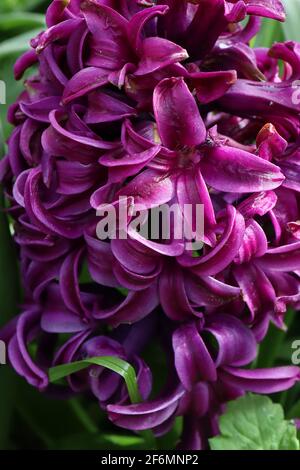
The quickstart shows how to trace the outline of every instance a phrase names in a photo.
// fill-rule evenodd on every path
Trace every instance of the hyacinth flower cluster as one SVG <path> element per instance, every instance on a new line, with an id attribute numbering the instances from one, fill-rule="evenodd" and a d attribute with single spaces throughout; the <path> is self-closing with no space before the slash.
<path id="1" fill-rule="evenodd" d="M 49 367 L 98 356 L 114 356 L 129 362 L 134 367 L 142 402 L 132 404 L 121 376 L 97 365 L 69 376 L 66 388 L 56 393 L 90 393 L 116 426 L 134 431 L 150 430 L 158 437 L 170 431 L 177 416 L 183 416 L 183 433 L 177 447 L 192 450 L 208 448 L 208 438 L 218 433 L 218 419 L 227 402 L 249 392 L 267 394 L 290 389 L 300 378 L 299 368 L 291 366 L 262 369 L 249 368 L 271 323 L 284 330 L 286 310 L 300 306 L 300 218 L 299 101 L 294 99 L 295 81 L 300 79 L 300 45 L 294 42 L 277 43 L 270 49 L 249 47 L 251 39 L 258 33 L 262 17 L 284 22 L 284 10 L 280 0 L 53 0 L 46 13 L 47 29 L 31 41 L 31 48 L 15 64 L 16 80 L 32 67 L 32 74 L 26 79 L 24 91 L 9 109 L 8 120 L 14 126 L 6 157 L 0 162 L 0 175 L 14 224 L 14 237 L 18 247 L 24 293 L 21 313 L 2 329 L 0 337 L 8 343 L 9 361 L 17 373 L 42 392 L 53 393 L 55 387 L 48 382 Z M 186 250 L 184 240 L 155 241 L 129 235 L 126 239 L 99 240 L 96 233 L 98 206 L 116 203 L 122 195 L 150 210 L 163 204 L 204 205 L 203 248 L 196 254 Z M 164 366 L 158 371 L 165 379 L 158 391 L 152 365 L 158 350 Z M 33 356 L 31 343 L 37 346 Z"/>

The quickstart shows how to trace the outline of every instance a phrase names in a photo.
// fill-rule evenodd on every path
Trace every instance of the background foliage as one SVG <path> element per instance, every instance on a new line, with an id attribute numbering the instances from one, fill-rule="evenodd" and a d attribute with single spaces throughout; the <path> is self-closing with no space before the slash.
<path id="1" fill-rule="evenodd" d="M 7 367 L 3 366 L 0 369 L 0 449 L 123 449 L 153 448 L 166 449 L 174 448 L 180 431 L 181 423 L 179 418 L 174 428 L 167 436 L 154 442 L 152 434 L 128 435 L 111 425 L 101 413 L 97 404 L 86 398 L 58 401 L 42 395 L 29 386 Z M 5 142 L 11 130 L 6 120 L 7 106 L 13 102 L 23 86 L 22 82 L 14 82 L 12 68 L 17 56 L 28 48 L 28 41 L 44 28 L 44 13 L 50 0 L 0 0 L 0 79 L 7 84 L 7 105 L 0 105 L 0 157 L 5 153 Z M 268 412 L 273 426 L 281 429 L 283 437 L 287 433 L 292 439 L 288 442 L 283 440 L 279 434 L 273 436 L 270 429 L 269 443 L 242 441 L 239 448 L 263 448 L 270 446 L 281 448 L 298 448 L 295 432 L 283 418 L 282 407 L 272 408 L 272 402 L 249 397 L 238 403 L 229 406 L 228 414 L 222 418 L 222 435 L 211 442 L 212 449 L 229 448 L 231 440 L 238 446 L 239 439 L 234 429 L 235 420 L 251 420 L 252 408 L 263 413 Z M 10 237 L 8 221 L 4 213 L 0 211 L 0 326 L 17 313 L 19 294 L 18 271 L 14 248 Z M 291 311 L 288 318 L 290 325 L 289 333 L 285 334 L 272 328 L 260 349 L 260 353 L 255 365 L 259 367 L 266 367 L 289 363 L 291 359 L 291 346 L 293 339 L 300 338 L 300 322 L 295 313 Z M 285 0 L 288 18 L 285 25 L 264 19 L 262 31 L 253 42 L 254 46 L 268 47 L 274 42 L 289 39 L 300 41 L 300 0 Z M 283 407 L 287 418 L 300 418 L 300 385 L 292 390 L 272 397 L 273 401 L 280 402 Z M 257 432 L 262 431 L 257 423 Z M 158 375 L 162 365 L 158 364 Z M 267 425 L 262 421 L 261 426 Z"/>

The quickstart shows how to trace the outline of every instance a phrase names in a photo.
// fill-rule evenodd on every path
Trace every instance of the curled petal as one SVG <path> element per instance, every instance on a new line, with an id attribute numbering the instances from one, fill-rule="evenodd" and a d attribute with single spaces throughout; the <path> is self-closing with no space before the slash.
<path id="1" fill-rule="evenodd" d="M 257 260 L 257 264 L 263 269 L 274 271 L 282 271 L 286 272 L 296 270 L 298 270 L 300 266 L 300 242 L 292 243 L 291 244 L 269 249 L 265 255 L 261 258 Z"/>
<path id="2" fill-rule="evenodd" d="M 216 368 L 209 352 L 196 327 L 195 323 L 189 323 L 178 328 L 173 335 L 173 346 L 175 358 L 175 365 L 177 373 L 182 383 L 186 389 L 190 390 L 194 384 L 200 381 L 215 381 L 217 377 Z"/>
<path id="3" fill-rule="evenodd" d="M 214 336 L 218 343 L 218 352 L 215 361 L 216 367 L 223 365 L 240 366 L 249 364 L 256 357 L 257 351 L 256 339 L 250 329 L 246 326 L 237 318 L 231 315 L 223 314 L 218 314 L 213 316 L 209 316 L 205 325 L 204 331 L 208 331 Z"/>
<path id="4" fill-rule="evenodd" d="M 169 418 L 175 414 L 178 407 L 179 401 L 185 392 L 183 388 L 179 387 L 168 396 L 160 398 L 161 399 L 140 404 L 135 404 L 126 406 L 118 405 L 108 405 L 107 410 L 111 421 L 118 426 L 135 431 L 149 429 L 156 427 L 165 422 Z"/>
<path id="5" fill-rule="evenodd" d="M 220 272 L 228 266 L 235 257 L 241 245 L 243 239 L 245 228 L 245 222 L 243 217 L 231 205 L 227 209 L 226 227 L 222 236 L 221 241 L 207 254 L 202 255 L 204 256 L 194 257 L 184 255 L 177 260 L 184 266 L 191 267 L 193 272 L 197 275 L 206 276 L 214 275 Z"/>
<path id="6" fill-rule="evenodd" d="M 250 391 L 256 393 L 268 394 L 269 393 L 274 393 L 286 390 L 292 387 L 300 378 L 300 370 L 298 367 L 290 366 L 288 367 L 279 367 L 267 369 L 258 369 L 254 370 L 236 369 L 232 367 L 225 367 L 220 372 L 220 378 L 225 382 L 238 387 L 245 391 Z"/>
<path id="7" fill-rule="evenodd" d="M 11 340 L 8 347 L 8 352 L 10 361 L 19 375 L 25 378 L 32 385 L 39 388 L 40 390 L 44 390 L 48 385 L 48 378 L 47 373 L 36 364 L 32 359 L 27 348 L 27 344 L 36 334 L 39 330 L 40 314 L 36 311 L 29 311 L 23 313 L 19 319 L 16 326 L 16 334 Z"/>

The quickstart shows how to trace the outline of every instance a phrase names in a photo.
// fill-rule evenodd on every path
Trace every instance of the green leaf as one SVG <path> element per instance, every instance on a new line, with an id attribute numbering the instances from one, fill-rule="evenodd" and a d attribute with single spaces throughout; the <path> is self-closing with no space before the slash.
<path id="1" fill-rule="evenodd" d="M 255 368 L 263 368 L 272 367 L 280 356 L 284 339 L 286 338 L 286 331 L 280 329 L 272 324 L 271 323 L 267 334 L 263 341 L 260 345 L 259 350 L 259 354 L 256 363 Z M 285 318 L 285 323 L 287 327 L 290 327 L 295 317 L 295 313 L 291 310 L 289 310 Z"/>
<path id="2" fill-rule="evenodd" d="M 44 0 L 1 0 L 0 7 L 0 13 L 5 12 L 7 12 L 17 10 L 30 10 L 35 8 L 43 4 L 49 4 L 49 0 L 48 2 Z"/>
<path id="3" fill-rule="evenodd" d="M 0 59 L 11 55 L 16 53 L 20 54 L 28 50 L 30 46 L 29 44 L 30 40 L 36 36 L 41 32 L 41 28 L 37 28 L 39 29 L 34 29 L 26 32 L 14 37 L 0 43 Z"/>
<path id="4" fill-rule="evenodd" d="M 299 41 L 300 39 L 299 19 L 300 9 L 300 0 L 283 0 L 285 7 L 287 16 L 286 20 L 282 25 L 283 32 L 286 40 L 290 40 Z"/>
<path id="5" fill-rule="evenodd" d="M 251 41 L 251 45 L 257 47 L 271 47 L 274 42 L 280 42 L 284 40 L 284 35 L 282 23 L 273 20 L 267 19 L 262 20 L 262 26 L 260 31 L 256 37 Z"/>
<path id="6" fill-rule="evenodd" d="M 111 356 L 106 356 L 104 357 L 95 357 L 67 364 L 60 365 L 49 369 L 49 378 L 50 382 L 55 382 L 65 377 L 94 365 L 105 367 L 117 373 L 124 378 L 128 391 L 130 399 L 132 403 L 137 403 L 141 401 L 140 394 L 138 388 L 136 374 L 134 368 L 127 362 L 121 359 Z"/>
<path id="7" fill-rule="evenodd" d="M 17 12 L 6 14 L 6 15 L 0 18 L 0 27 L 1 31 L 7 31 L 10 29 L 22 27 L 23 25 L 36 26 L 36 27 L 41 26 L 45 26 L 45 15 L 37 13 Z M 31 26 L 30 29 L 34 29 Z"/>
<path id="8" fill-rule="evenodd" d="M 3 210 L 4 200 L 0 186 L 0 297 L 1 301 L 0 310 L 0 327 L 8 321 L 11 317 L 17 313 L 18 307 L 19 292 L 18 271 L 15 251 L 10 234 L 7 217 Z M 15 374 L 6 366 L 1 365 L 0 368 L 0 449 L 5 449 L 11 423 L 11 417 L 14 405 L 14 399 L 16 391 L 15 382 Z M 3 156 L 4 148 L 2 129 L 0 120 L 0 158 Z"/>
<path id="9" fill-rule="evenodd" d="M 250 394 L 228 404 L 226 413 L 220 419 L 220 435 L 210 439 L 210 445 L 212 450 L 299 450 L 299 443 L 296 428 L 293 422 L 285 420 L 283 410 L 281 405 L 273 403 L 269 397 Z"/>

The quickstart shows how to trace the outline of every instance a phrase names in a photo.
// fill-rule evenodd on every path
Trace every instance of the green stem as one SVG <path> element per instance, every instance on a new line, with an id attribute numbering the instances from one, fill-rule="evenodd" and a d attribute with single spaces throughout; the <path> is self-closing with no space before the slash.
<path id="1" fill-rule="evenodd" d="M 279 329 L 272 324 L 271 324 L 267 335 L 263 341 L 260 346 L 259 353 L 256 365 L 257 368 L 268 368 L 273 366 L 275 362 L 278 357 L 282 343 L 286 337 L 286 332 Z M 286 314 L 285 323 L 288 329 L 290 327 L 294 318 L 294 312 L 290 311 Z"/>
<path id="2" fill-rule="evenodd" d="M 78 399 L 77 400 L 76 398 L 69 401 L 69 404 L 74 413 L 80 422 L 89 433 L 96 434 L 98 433 L 98 429 L 96 425 L 81 404 Z"/>

